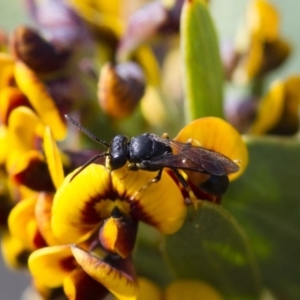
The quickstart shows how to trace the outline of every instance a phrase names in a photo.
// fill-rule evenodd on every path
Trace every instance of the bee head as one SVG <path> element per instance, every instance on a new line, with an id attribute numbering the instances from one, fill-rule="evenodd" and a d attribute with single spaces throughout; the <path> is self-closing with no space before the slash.
<path id="1" fill-rule="evenodd" d="M 106 167 L 111 170 L 115 170 L 120 168 L 124 166 L 125 165 L 127 161 L 128 151 L 128 145 L 129 141 L 127 136 L 122 135 L 118 135 L 113 138 L 113 139 L 110 144 L 110 146 L 107 153 L 106 163 Z"/>

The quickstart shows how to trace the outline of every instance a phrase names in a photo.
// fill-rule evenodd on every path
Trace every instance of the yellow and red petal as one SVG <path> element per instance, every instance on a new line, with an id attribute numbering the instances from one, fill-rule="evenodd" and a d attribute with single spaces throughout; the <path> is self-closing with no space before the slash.
<path id="1" fill-rule="evenodd" d="M 35 217 L 39 231 L 46 242 L 48 246 L 52 246 L 60 244 L 53 234 L 51 226 L 52 207 L 53 201 L 53 194 L 40 192 L 38 195 L 35 207 Z"/>
<path id="2" fill-rule="evenodd" d="M 87 274 L 100 283 L 106 288 L 114 295 L 120 300 L 135 300 L 138 292 L 138 288 L 136 280 L 132 274 L 125 272 L 118 267 L 114 267 L 110 264 L 106 262 L 101 260 L 85 251 L 75 246 L 71 246 L 72 252 L 77 262 L 83 269 Z"/>
<path id="3" fill-rule="evenodd" d="M 67 127 L 58 110 L 53 99 L 52 99 L 43 83 L 40 80 L 33 71 L 29 69 L 26 65 L 21 62 L 17 62 L 15 65 L 15 78 L 17 83 L 19 87 L 22 91 L 27 97 L 33 107 L 43 122 L 51 128 L 56 139 L 61 140 L 65 138 L 67 131 Z"/>
<path id="4" fill-rule="evenodd" d="M 127 216 L 123 215 L 117 208 L 112 211 L 112 216 L 104 221 L 100 229 L 99 234 L 99 239 L 102 245 L 107 251 L 119 254 L 123 259 L 129 256 L 134 248 L 137 231 L 138 223 Z"/>
<path id="5" fill-rule="evenodd" d="M 224 298 L 218 291 L 208 284 L 202 281 L 196 280 L 190 280 L 180 280 L 172 282 L 165 290 L 162 299 L 169 300 L 188 300 L 192 299 L 219 300 L 223 300 Z"/>
<path id="6" fill-rule="evenodd" d="M 177 231 L 183 224 L 187 210 L 182 193 L 177 185 L 167 172 L 163 172 L 160 181 L 156 183 L 149 184 L 157 174 L 154 172 L 141 171 L 135 172 L 131 171 L 124 177 L 124 169 L 122 170 L 116 170 L 112 172 L 113 185 L 121 196 L 127 200 L 130 207 L 130 214 L 133 219 L 141 221 L 155 227 L 164 234 L 171 234 Z"/>
<path id="7" fill-rule="evenodd" d="M 109 217 L 114 204 L 110 199 L 109 196 L 114 197 L 112 200 L 116 200 L 116 194 L 112 195 L 113 190 L 110 192 L 111 185 L 110 172 L 104 166 L 91 164 L 75 177 L 71 181 L 72 173 L 67 176 L 61 186 L 57 191 L 54 198 L 52 213 L 52 229 L 55 236 L 63 243 L 78 243 L 86 239 L 86 235 L 90 234 L 98 227 L 103 220 Z"/>
<path id="8" fill-rule="evenodd" d="M 10 86 L 5 86 L 7 87 L 3 87 L 0 91 L 0 119 L 2 123 L 7 124 L 9 116 L 12 110 L 20 106 L 25 106 L 31 108 L 33 107 L 31 105 L 27 98 L 18 87 Z"/>
<path id="9" fill-rule="evenodd" d="M 68 300 L 74 300 L 87 299 L 100 300 L 105 299 L 105 296 L 109 293 L 107 289 L 101 284 L 88 275 L 82 268 L 78 267 L 71 272 L 65 279 L 63 285 L 64 291 L 67 296 Z"/>
<path id="10" fill-rule="evenodd" d="M 53 137 L 50 127 L 46 127 L 45 129 L 44 138 L 44 147 L 45 155 L 50 174 L 53 182 L 56 189 L 60 188 L 59 187 L 62 183 L 64 179 L 64 172 L 59 150 Z"/>
<path id="11" fill-rule="evenodd" d="M 72 254 L 70 247 L 66 245 L 59 246 L 47 247 L 34 251 L 30 256 L 28 262 L 29 269 L 31 274 L 34 278 L 40 285 L 52 288 L 58 287 L 63 285 L 64 280 L 69 274 L 73 270 L 78 266 Z"/>
<path id="12" fill-rule="evenodd" d="M 16 183 L 24 185 L 31 189 L 36 191 L 40 191 L 53 192 L 55 189 L 46 163 L 43 155 L 39 151 L 35 150 L 31 150 L 21 155 L 20 156 L 13 167 L 9 170 L 9 174 L 13 179 Z"/>
<path id="13" fill-rule="evenodd" d="M 92 164 L 80 172 L 70 183 L 71 173 L 66 179 L 55 195 L 53 207 L 52 228 L 54 233 L 62 242 L 69 243 L 78 243 L 86 239 L 86 235 L 91 233 L 97 229 L 104 220 L 110 217 L 112 212 L 116 207 L 124 214 L 131 217 L 137 221 L 142 221 L 155 227 L 162 232 L 169 234 L 174 232 L 180 228 L 184 220 L 187 208 L 185 206 L 183 197 L 179 188 L 169 175 L 163 172 L 161 180 L 157 183 L 149 185 L 149 182 L 154 178 L 156 174 L 151 172 L 129 172 L 123 169 L 111 172 L 103 166 Z"/>
<path id="14" fill-rule="evenodd" d="M 299 131 L 299 121 L 298 110 L 300 103 L 300 94 L 299 90 L 300 78 L 299 76 L 291 76 L 285 81 L 275 81 L 272 85 L 269 91 L 263 98 L 258 108 L 258 114 L 250 129 L 250 134 L 273 134 L 292 135 Z M 271 110 L 273 114 L 269 114 Z"/>
<path id="15" fill-rule="evenodd" d="M 181 142 L 186 142 L 190 139 L 195 140 L 196 145 L 221 153 L 232 160 L 237 162 L 240 168 L 238 172 L 229 175 L 229 179 L 233 180 L 241 175 L 246 169 L 248 162 L 248 150 L 241 136 L 235 128 L 222 119 L 215 117 L 205 117 L 196 120 L 184 127 L 174 139 Z"/>

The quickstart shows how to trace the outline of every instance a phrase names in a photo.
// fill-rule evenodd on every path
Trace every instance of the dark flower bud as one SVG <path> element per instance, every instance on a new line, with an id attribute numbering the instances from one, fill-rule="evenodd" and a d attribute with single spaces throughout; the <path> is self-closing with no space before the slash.
<path id="1" fill-rule="evenodd" d="M 16 29 L 11 38 L 10 44 L 12 52 L 16 59 L 23 61 L 28 67 L 37 73 L 46 73 L 56 71 L 62 69 L 66 64 L 70 55 L 70 51 L 66 50 L 61 51 L 55 48 L 52 44 L 47 41 L 35 30 L 28 27 L 21 26 Z"/>

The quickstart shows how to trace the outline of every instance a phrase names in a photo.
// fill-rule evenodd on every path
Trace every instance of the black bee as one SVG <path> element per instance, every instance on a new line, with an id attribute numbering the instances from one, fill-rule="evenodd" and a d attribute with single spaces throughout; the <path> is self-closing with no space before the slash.
<path id="1" fill-rule="evenodd" d="M 72 179 L 88 165 L 100 157 L 106 156 L 106 167 L 110 170 L 115 170 L 121 168 L 127 163 L 128 168 L 133 171 L 141 170 L 150 171 L 157 171 L 158 173 L 152 181 L 156 182 L 160 180 L 163 168 L 168 168 L 173 171 L 185 188 L 189 187 L 188 183 L 178 171 L 179 168 L 186 173 L 189 179 L 201 189 L 213 195 L 223 195 L 227 189 L 229 183 L 228 174 L 238 172 L 239 166 L 229 158 L 217 152 L 187 143 L 180 142 L 153 134 L 149 133 L 145 133 L 130 139 L 124 135 L 116 135 L 112 140 L 110 144 L 100 139 L 90 132 L 80 124 L 67 115 L 65 115 L 66 119 L 73 124 L 84 133 L 93 140 L 101 144 L 107 148 L 107 152 L 97 155 L 86 163 L 73 175 Z M 204 181 L 202 173 L 209 175 Z"/>

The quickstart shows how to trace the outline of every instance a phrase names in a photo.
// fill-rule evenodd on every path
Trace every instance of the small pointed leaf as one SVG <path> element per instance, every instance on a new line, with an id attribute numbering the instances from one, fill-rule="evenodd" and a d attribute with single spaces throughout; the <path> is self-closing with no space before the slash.
<path id="1" fill-rule="evenodd" d="M 183 63 L 183 76 L 186 101 L 186 115 L 189 121 L 200 117 L 209 116 L 223 117 L 223 106 L 222 102 L 223 96 L 223 70 L 220 57 L 217 35 L 205 0 L 186 0 L 183 9 L 181 19 L 181 47 Z"/>

